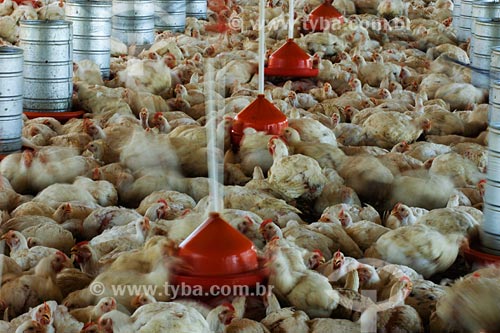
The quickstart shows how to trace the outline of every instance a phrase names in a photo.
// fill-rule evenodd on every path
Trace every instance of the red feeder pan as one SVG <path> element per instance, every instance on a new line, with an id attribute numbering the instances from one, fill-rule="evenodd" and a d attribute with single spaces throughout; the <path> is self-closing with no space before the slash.
<path id="1" fill-rule="evenodd" d="M 231 131 L 231 138 L 232 144 L 236 147 L 238 147 L 243 135 L 243 130 L 247 127 L 251 127 L 258 131 L 263 131 L 269 134 L 280 135 L 282 130 L 288 126 L 288 122 L 286 116 L 268 100 L 267 100 L 263 94 L 259 94 L 256 99 L 256 100 L 239 112 L 237 116 L 234 119 Z"/>
<path id="2" fill-rule="evenodd" d="M 25 111 L 24 114 L 30 119 L 41 117 L 51 117 L 61 122 L 64 122 L 72 118 L 77 118 L 82 116 L 85 112 L 81 110 L 79 111 L 57 112 L 31 112 Z"/>
<path id="3" fill-rule="evenodd" d="M 274 76 L 305 77 L 312 77 L 317 76 L 319 72 L 317 68 L 313 68 L 313 63 L 311 57 L 298 46 L 292 39 L 288 39 L 286 43 L 269 56 L 268 65 L 264 70 L 265 75 Z"/>
<path id="4" fill-rule="evenodd" d="M 480 266 L 495 265 L 500 265 L 500 256 L 483 252 L 481 250 L 479 244 L 471 244 L 470 248 L 465 250 L 464 253 L 465 260 L 471 265 L 476 264 Z"/>
<path id="5" fill-rule="evenodd" d="M 334 22 L 339 21 L 341 25 L 345 22 L 344 18 L 340 12 L 336 8 L 331 5 L 331 2 L 326 1 L 314 9 L 309 15 L 309 20 L 304 24 L 304 28 L 309 31 L 316 32 L 321 32 L 325 30 L 329 30 Z"/>
<path id="6" fill-rule="evenodd" d="M 179 245 L 178 256 L 192 269 L 188 272 L 179 272 L 173 275 L 173 283 L 178 285 L 201 286 L 203 290 L 207 291 L 213 286 L 247 286 L 251 287 L 263 282 L 268 277 L 268 269 L 259 266 L 256 250 L 252 242 L 220 217 L 218 213 L 211 212 L 207 220 Z"/>

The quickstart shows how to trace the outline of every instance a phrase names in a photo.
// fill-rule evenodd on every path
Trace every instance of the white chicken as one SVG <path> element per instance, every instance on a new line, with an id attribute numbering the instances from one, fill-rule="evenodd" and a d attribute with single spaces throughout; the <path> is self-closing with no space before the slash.
<path id="1" fill-rule="evenodd" d="M 464 239 L 463 235 L 457 234 L 444 235 L 434 229 L 421 224 L 411 226 L 404 226 L 386 233 L 379 238 L 375 244 L 365 251 L 365 256 L 382 259 L 392 263 L 405 265 L 411 267 L 426 278 L 431 276 L 436 273 L 444 271 L 450 267 L 456 259 L 463 244 Z"/>
<path id="2" fill-rule="evenodd" d="M 30 248 L 28 248 L 27 240 L 21 232 L 12 230 L 1 236 L 6 242 L 10 249 L 10 257 L 15 260 L 18 265 L 24 270 L 28 270 L 35 267 L 42 259 L 58 252 L 56 249 L 48 247 L 42 246 L 37 246 Z"/>

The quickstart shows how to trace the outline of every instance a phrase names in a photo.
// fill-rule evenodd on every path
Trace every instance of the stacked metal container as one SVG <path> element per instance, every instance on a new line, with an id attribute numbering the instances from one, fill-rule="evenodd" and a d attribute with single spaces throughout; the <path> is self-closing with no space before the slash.
<path id="1" fill-rule="evenodd" d="M 194 17 L 200 19 L 206 19 L 207 17 L 207 0 L 186 0 L 186 16 L 189 17 Z"/>
<path id="2" fill-rule="evenodd" d="M 160 32 L 166 30 L 182 32 L 185 30 L 186 14 L 186 0 L 155 0 L 155 20 L 154 22 L 155 30 Z"/>
<path id="3" fill-rule="evenodd" d="M 75 63 L 85 59 L 90 60 L 99 65 L 103 78 L 109 78 L 110 72 L 111 28 L 112 6 L 112 2 L 104 0 L 73 0 L 66 2 L 65 8 L 66 20 L 73 22 L 73 58 Z"/>
<path id="4" fill-rule="evenodd" d="M 24 92 L 23 103 L 24 111 L 31 112 L 65 112 L 70 110 L 72 105 L 73 82 L 72 27 L 72 22 L 61 20 L 44 21 L 38 20 L 25 20 L 20 22 L 19 45 L 24 51 Z"/>
<path id="5" fill-rule="evenodd" d="M 112 20 L 112 37 L 117 39 L 128 45 L 142 46 L 154 43 L 154 19 L 155 13 L 153 0 L 113 0 L 112 11 L 113 15 Z"/>
<path id="6" fill-rule="evenodd" d="M 461 5 L 461 0 L 455 0 L 454 3 L 452 15 L 453 18 L 452 25 L 455 29 L 457 35 L 457 39 L 460 41 L 462 40 L 460 34 L 459 26 L 460 26 Z"/>
<path id="7" fill-rule="evenodd" d="M 19 48 L 9 47 L 0 47 L 0 62 L 2 66 L 0 70 L 0 155 L 5 155 L 16 152 L 21 150 L 22 121 L 23 103 L 23 50 Z"/>
<path id="8" fill-rule="evenodd" d="M 473 0 L 461 0 L 460 5 L 460 18 L 457 27 L 457 38 L 460 42 L 464 42 L 471 37 L 472 13 Z"/>
<path id="9" fill-rule="evenodd" d="M 476 68 L 472 75 L 472 84 L 478 87 L 484 88 L 488 88 L 490 85 L 489 71 L 492 48 L 500 44 L 500 20 L 496 18 L 500 17 L 500 2 L 492 0 L 480 1 L 474 3 L 472 9 L 472 36 L 470 44 L 470 50 L 469 55 L 472 66 Z"/>

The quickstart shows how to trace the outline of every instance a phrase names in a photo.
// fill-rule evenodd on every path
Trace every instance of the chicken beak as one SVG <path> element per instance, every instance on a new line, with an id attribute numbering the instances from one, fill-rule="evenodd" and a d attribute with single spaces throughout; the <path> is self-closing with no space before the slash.
<path id="1" fill-rule="evenodd" d="M 335 259 L 333 264 L 333 268 L 335 269 L 339 269 L 341 267 L 342 263 L 342 259 Z"/>
<path id="2" fill-rule="evenodd" d="M 321 264 L 324 264 L 326 261 L 327 260 L 323 257 L 322 256 L 319 260 L 320 265 Z"/>

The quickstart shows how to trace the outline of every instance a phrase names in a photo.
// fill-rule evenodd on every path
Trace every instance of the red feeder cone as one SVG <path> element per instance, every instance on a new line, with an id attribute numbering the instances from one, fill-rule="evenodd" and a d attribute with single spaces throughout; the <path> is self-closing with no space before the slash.
<path id="1" fill-rule="evenodd" d="M 336 8 L 331 5 L 331 1 L 326 1 L 314 9 L 309 15 L 309 20 L 304 24 L 304 28 L 309 31 L 316 32 L 321 32 L 325 30 L 329 30 L 332 25 L 335 21 L 339 21 L 340 25 L 344 23 L 344 18 L 340 12 Z"/>
<path id="2" fill-rule="evenodd" d="M 268 274 L 266 268 L 259 267 L 259 263 L 255 247 L 253 243 L 224 220 L 218 214 L 213 212 L 205 222 L 200 226 L 186 239 L 179 246 L 178 256 L 190 268 L 189 272 L 180 272 L 173 275 L 173 283 L 178 285 L 201 286 L 206 292 L 213 286 L 247 286 L 252 287 L 266 279 Z"/>
<path id="3" fill-rule="evenodd" d="M 288 39 L 286 43 L 268 57 L 268 65 L 264 70 L 265 75 L 274 76 L 305 77 L 313 77 L 318 75 L 318 69 L 313 67 L 313 63 L 311 57 L 295 43 L 292 39 Z"/>
<path id="4" fill-rule="evenodd" d="M 281 134 L 282 130 L 288 126 L 288 122 L 285 115 L 261 94 L 259 94 L 256 99 L 256 100 L 239 112 L 238 114 L 234 119 L 231 131 L 231 138 L 232 144 L 236 147 L 238 147 L 243 135 L 243 130 L 247 127 L 251 127 L 258 131 L 264 131 L 268 133 L 277 135 Z"/>

